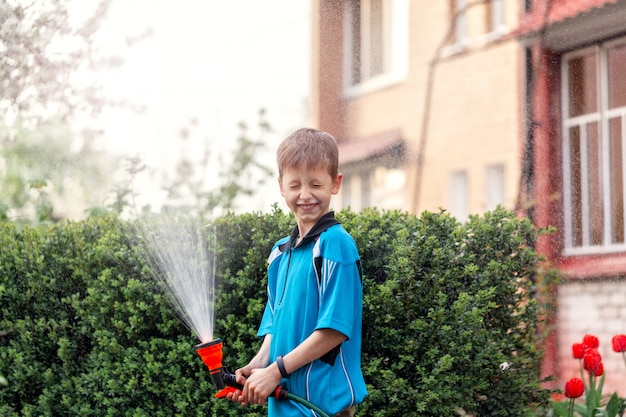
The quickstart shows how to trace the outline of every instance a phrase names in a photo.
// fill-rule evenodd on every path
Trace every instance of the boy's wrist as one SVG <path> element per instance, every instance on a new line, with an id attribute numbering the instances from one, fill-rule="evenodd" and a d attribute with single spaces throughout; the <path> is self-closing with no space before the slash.
<path id="1" fill-rule="evenodd" d="M 276 364 L 282 377 L 285 378 L 289 378 L 291 375 L 286 369 L 284 364 L 283 357 L 284 356 L 280 355 L 276 357 Z"/>

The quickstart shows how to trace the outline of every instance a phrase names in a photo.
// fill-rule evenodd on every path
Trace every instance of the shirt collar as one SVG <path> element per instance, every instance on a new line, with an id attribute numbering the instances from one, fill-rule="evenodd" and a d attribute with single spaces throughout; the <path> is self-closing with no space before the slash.
<path id="1" fill-rule="evenodd" d="M 330 211 L 321 217 L 297 246 L 299 246 L 309 242 L 317 238 L 322 233 L 332 226 L 340 223 L 334 216 L 334 212 Z M 292 231 L 289 240 L 281 245 L 280 246 L 280 250 L 284 252 L 291 247 L 296 247 L 295 243 L 299 235 L 299 230 L 297 224 Z"/>

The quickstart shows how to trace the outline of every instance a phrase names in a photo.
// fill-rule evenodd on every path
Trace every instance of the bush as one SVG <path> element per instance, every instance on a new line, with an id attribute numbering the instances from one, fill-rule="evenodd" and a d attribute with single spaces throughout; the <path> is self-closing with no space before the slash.
<path id="1" fill-rule="evenodd" d="M 540 311 L 533 295 L 537 257 L 531 247 L 537 233 L 528 221 L 516 219 L 512 214 L 500 209 L 462 225 L 444 213 L 424 213 L 421 218 L 403 213 L 371 210 L 358 214 L 346 210 L 336 214 L 360 247 L 364 270 L 364 330 L 363 367 L 370 395 L 356 413 L 361 416 L 451 416 L 463 411 L 480 416 L 522 416 L 547 399 L 539 385 L 540 356 L 535 328 Z M 9 223 L 0 224 L 0 301 L 2 308 L 0 343 L 0 374 L 5 376 L 9 385 L 0 387 L 0 416 L 80 415 L 84 416 L 241 415 L 239 405 L 215 399 L 209 373 L 194 351 L 197 339 L 180 323 L 138 255 L 139 242 L 129 223 L 113 218 L 94 218 L 82 222 L 19 230 Z M 215 220 L 218 242 L 217 297 L 215 335 L 224 341 L 224 364 L 234 368 L 244 365 L 259 348 L 256 332 L 265 303 L 266 259 L 274 242 L 291 231 L 294 217 L 277 210 L 268 214 L 226 215 Z M 264 407 L 247 407 L 246 415 L 265 416 Z"/>
<path id="2" fill-rule="evenodd" d="M 362 408 L 363 415 L 448 416 L 465 413 L 481 416 L 522 416 L 546 401 L 538 382 L 541 356 L 536 347 L 537 302 L 528 296 L 534 291 L 534 270 L 537 258 L 532 249 L 535 231 L 530 222 L 517 220 L 509 213 L 499 210 L 482 218 L 474 217 L 466 224 L 460 224 L 446 214 L 425 213 L 418 219 L 397 214 L 370 217 L 386 219 L 388 234 L 379 234 L 373 230 L 350 228 L 351 232 L 360 231 L 355 237 L 364 251 L 364 272 L 366 277 L 365 310 L 364 369 L 370 388 L 370 398 Z M 385 271 L 377 258 L 378 252 L 385 257 Z M 388 235 L 396 236 L 391 246 Z M 369 255 L 366 248 L 376 248 Z M 375 229 L 385 225 L 373 223 Z"/>
<path id="3" fill-rule="evenodd" d="M 173 316 L 162 296 L 144 271 L 122 231 L 122 224 L 114 219 L 93 219 L 82 223 L 17 230 L 9 224 L 2 225 L 2 250 L 0 254 L 0 294 L 3 311 L 0 326 L 7 333 L 0 343 L 0 374 L 6 375 L 8 386 L 0 389 L 0 416 L 49 416 L 70 415 L 93 416 L 152 416 L 180 414 L 193 415 L 199 410 L 209 411 L 210 402 L 207 398 L 211 388 L 202 364 L 198 364 L 192 348 L 195 342 L 184 327 Z"/>

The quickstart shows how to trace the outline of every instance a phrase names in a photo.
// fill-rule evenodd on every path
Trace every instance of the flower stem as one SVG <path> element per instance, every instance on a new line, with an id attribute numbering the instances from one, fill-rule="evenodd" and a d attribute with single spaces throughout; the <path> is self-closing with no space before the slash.
<path id="1" fill-rule="evenodd" d="M 568 417 L 572 417 L 573 416 L 574 402 L 574 398 L 571 398 L 569 402 L 568 409 Z"/>

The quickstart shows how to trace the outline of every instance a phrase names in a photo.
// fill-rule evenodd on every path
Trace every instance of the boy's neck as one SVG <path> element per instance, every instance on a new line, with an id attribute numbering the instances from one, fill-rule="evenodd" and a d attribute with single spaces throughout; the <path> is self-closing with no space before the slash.
<path id="1" fill-rule="evenodd" d="M 331 226 L 339 223 L 334 216 L 334 211 L 329 211 L 320 218 L 312 225 L 307 228 L 302 228 L 302 226 L 298 223 L 292 234 L 292 239 L 294 246 L 298 245 L 304 240 L 310 237 L 317 236 Z"/>

